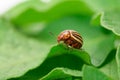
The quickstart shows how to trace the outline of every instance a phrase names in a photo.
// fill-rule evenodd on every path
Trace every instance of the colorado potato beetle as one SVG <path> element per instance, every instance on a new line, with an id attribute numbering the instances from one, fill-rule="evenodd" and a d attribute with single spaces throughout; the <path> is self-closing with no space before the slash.
<path id="1" fill-rule="evenodd" d="M 79 49 L 81 48 L 83 44 L 83 40 L 81 36 L 77 31 L 71 30 L 65 30 L 59 34 L 57 39 L 58 43 L 61 41 L 62 41 L 69 46 L 74 48 Z"/>

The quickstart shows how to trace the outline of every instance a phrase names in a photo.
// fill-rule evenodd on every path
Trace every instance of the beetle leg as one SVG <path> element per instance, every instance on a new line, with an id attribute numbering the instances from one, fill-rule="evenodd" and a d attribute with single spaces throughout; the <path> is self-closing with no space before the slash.
<path id="1" fill-rule="evenodd" d="M 72 47 L 75 48 L 79 49 L 80 47 L 78 43 L 74 43 L 73 45 L 72 43 Z"/>

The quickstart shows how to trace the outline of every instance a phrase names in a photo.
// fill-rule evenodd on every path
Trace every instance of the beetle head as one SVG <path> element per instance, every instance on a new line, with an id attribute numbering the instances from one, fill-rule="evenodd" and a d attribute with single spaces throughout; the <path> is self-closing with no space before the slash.
<path id="1" fill-rule="evenodd" d="M 61 33 L 60 34 L 59 36 L 58 34 L 58 39 L 57 40 L 59 44 L 60 41 L 64 41 L 67 40 L 70 36 L 70 32 L 66 30 Z"/>

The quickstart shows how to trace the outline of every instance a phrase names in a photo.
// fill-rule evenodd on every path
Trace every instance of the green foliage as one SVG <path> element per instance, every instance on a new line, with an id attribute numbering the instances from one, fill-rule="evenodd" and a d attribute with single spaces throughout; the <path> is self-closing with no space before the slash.
<path id="1" fill-rule="evenodd" d="M 117 66 L 118 70 L 117 70 L 119 78 L 120 80 L 120 47 L 119 45 L 117 49 L 116 58 Z"/>
<path id="2" fill-rule="evenodd" d="M 105 80 L 113 80 L 111 79 L 105 75 L 105 74 L 101 72 L 97 69 L 93 67 L 89 66 L 86 66 L 86 64 L 83 68 L 83 80 L 102 80 L 100 79 Z"/>
<path id="3" fill-rule="evenodd" d="M 0 80 L 44 80 L 101 80 L 119 80 L 120 78 L 120 40 L 120 22 L 119 24 L 120 18 L 119 16 L 120 12 L 120 5 L 119 7 L 120 1 L 118 0 L 80 0 L 52 0 L 47 3 L 40 1 L 34 0 L 30 0 L 22 3 L 11 9 L 3 15 L 1 16 L 0 23 L 0 64 L 1 62 L 0 71 Z M 83 47 L 80 49 L 69 48 L 66 44 L 62 43 L 58 44 L 56 40 L 57 40 L 57 36 L 62 30 L 70 29 L 75 30 L 79 32 L 83 38 Z"/>
<path id="4" fill-rule="evenodd" d="M 2 21 L 0 21 L 0 46 L 1 44 L 0 49 L 0 64 L 1 62 L 0 71 L 0 80 L 3 80 L 8 78 L 20 76 L 29 70 L 34 68 L 43 62 L 43 61 L 47 56 L 48 51 L 49 53 L 50 46 L 45 43 L 35 40 L 31 38 L 29 38 L 19 33 L 14 29 L 13 28 L 10 24 L 7 24 Z"/>
<path id="5" fill-rule="evenodd" d="M 119 36 L 120 36 L 120 32 L 119 25 L 120 25 L 119 21 L 120 17 L 118 15 L 120 14 L 120 10 L 119 9 L 115 9 L 111 11 L 107 11 L 102 14 L 101 19 L 101 25 L 104 25 L 102 26 L 109 30 L 113 31 L 113 33 Z"/>
<path id="6" fill-rule="evenodd" d="M 63 79 L 69 79 L 69 77 L 73 76 L 77 77 L 81 77 L 82 75 L 82 73 L 80 71 L 67 69 L 68 68 L 56 68 L 54 69 L 45 76 L 39 80 L 50 80 L 61 79 L 65 80 Z"/>

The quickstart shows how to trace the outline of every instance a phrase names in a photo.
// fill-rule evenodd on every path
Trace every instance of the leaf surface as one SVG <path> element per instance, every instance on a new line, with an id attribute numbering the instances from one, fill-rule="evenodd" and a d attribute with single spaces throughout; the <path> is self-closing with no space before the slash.
<path id="1" fill-rule="evenodd" d="M 95 67 L 85 65 L 83 69 L 83 80 L 113 80 L 107 76 L 96 68 L 93 68 Z"/>
<path id="2" fill-rule="evenodd" d="M 62 80 L 67 79 L 69 79 L 71 77 L 72 80 L 72 76 L 77 77 L 81 77 L 82 76 L 82 72 L 75 70 L 73 70 L 65 68 L 56 68 L 54 69 L 45 76 L 39 80 L 49 80 L 60 79 L 64 79 Z"/>
<path id="3" fill-rule="evenodd" d="M 38 66 L 43 62 L 46 57 L 48 52 L 49 52 L 50 46 L 43 42 L 38 42 L 37 40 L 30 38 L 27 37 L 21 34 L 14 29 L 13 28 L 11 25 L 6 23 L 1 20 L 0 21 L 0 65 L 1 63 L 0 70 L 0 80 L 4 80 L 9 78 L 14 77 L 20 76 L 27 72 L 29 70 L 34 68 Z"/>
<path id="4" fill-rule="evenodd" d="M 114 49 L 112 52 L 111 50 L 111 52 L 108 56 L 104 63 L 104 65 L 101 65 L 103 66 L 99 68 L 101 71 L 114 80 L 119 80 L 118 72 L 117 63 L 115 58 L 116 52 Z"/>
<path id="5" fill-rule="evenodd" d="M 120 46 L 118 46 L 116 55 L 116 59 L 118 71 L 117 70 L 119 78 L 120 80 Z"/>
<path id="6" fill-rule="evenodd" d="M 105 28 L 112 31 L 113 33 L 119 36 L 120 36 L 120 28 L 119 24 L 120 26 L 119 20 L 120 22 L 120 15 L 119 17 L 120 11 L 120 9 L 115 9 L 113 10 L 104 12 L 101 16 L 101 25 Z"/>

